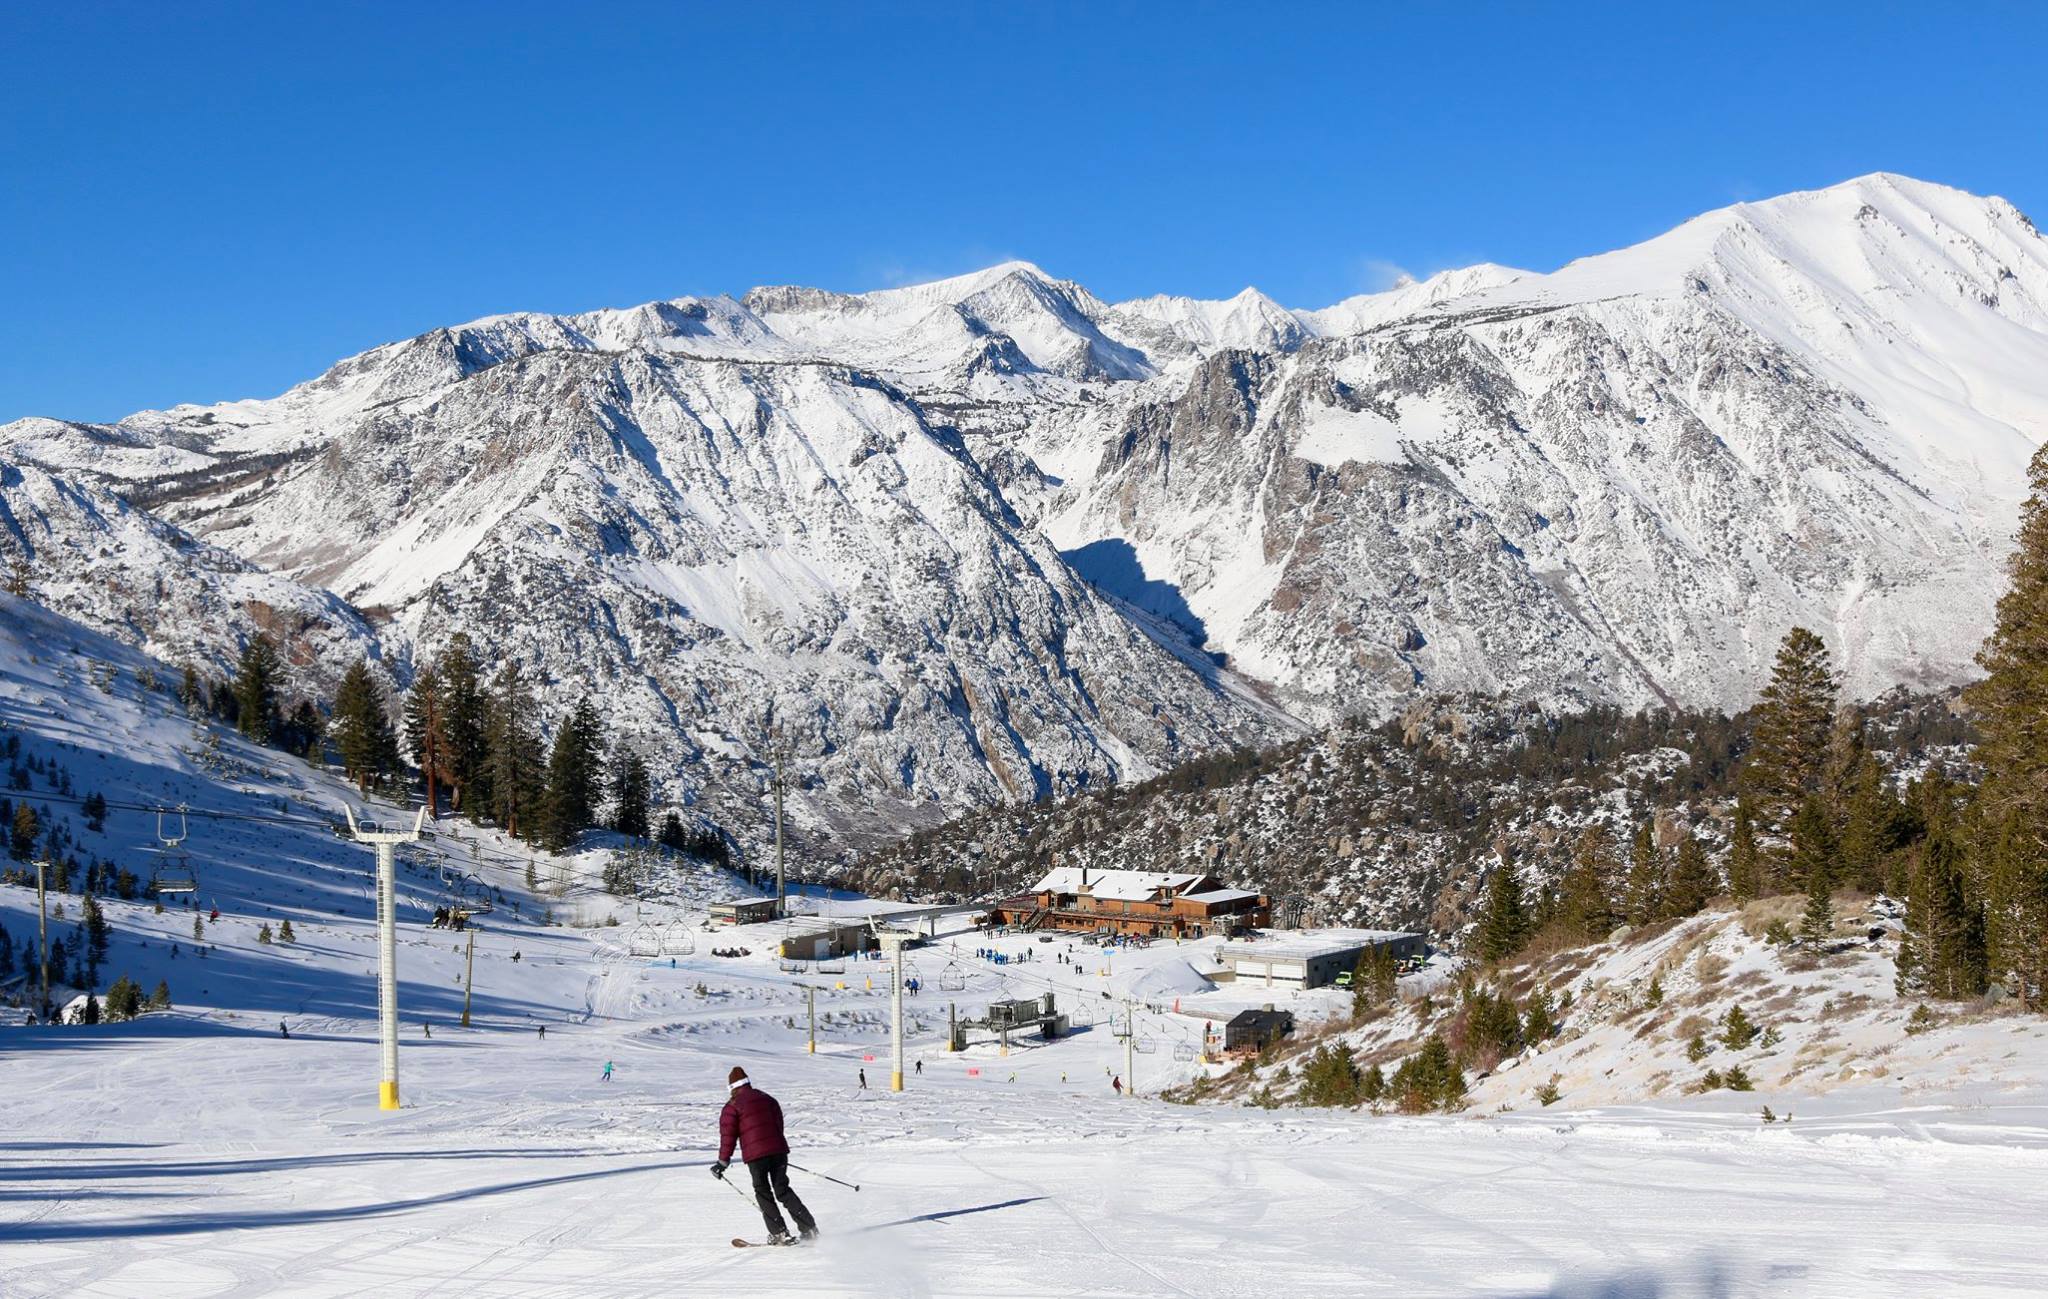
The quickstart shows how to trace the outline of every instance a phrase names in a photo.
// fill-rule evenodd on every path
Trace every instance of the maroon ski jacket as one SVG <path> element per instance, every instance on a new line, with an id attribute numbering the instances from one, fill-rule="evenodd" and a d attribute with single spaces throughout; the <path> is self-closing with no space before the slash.
<path id="1" fill-rule="evenodd" d="M 750 1162 L 776 1155 L 788 1155 L 790 1148 L 785 1137 L 782 1113 L 778 1101 L 749 1084 L 734 1089 L 721 1114 L 719 1163 L 730 1163 L 737 1141 L 746 1161 Z"/>

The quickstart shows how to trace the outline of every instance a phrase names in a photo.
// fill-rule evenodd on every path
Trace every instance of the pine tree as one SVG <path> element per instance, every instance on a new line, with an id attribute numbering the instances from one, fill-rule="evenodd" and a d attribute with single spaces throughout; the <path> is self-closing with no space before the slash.
<path id="1" fill-rule="evenodd" d="M 2034 853 L 2018 812 L 2009 809 L 1997 825 L 1980 826 L 1974 835 L 1985 897 L 1987 968 L 1999 979 L 2009 979 L 2024 1008 L 2033 1005 L 2037 991 L 2048 984 L 2048 906 L 2048 872 Z M 1992 814 L 1980 804 L 1979 818 Z"/>
<path id="2" fill-rule="evenodd" d="M 2044 952 L 2048 952 L 2048 812 L 2048 444 L 2035 451 L 2027 469 L 2031 493 L 2022 507 L 2015 549 L 2009 564 L 2009 587 L 1998 603 L 1993 628 L 1977 656 L 1986 676 L 1966 690 L 1965 699 L 1975 710 L 1980 742 L 1973 755 L 1983 772 L 1971 831 L 1985 880 L 1988 957 L 2001 976 L 2011 975 L 2025 1001 L 2044 985 Z"/>
<path id="3" fill-rule="evenodd" d="M 1508 959 L 1523 948 L 1531 934 L 1531 922 L 1519 878 L 1512 862 L 1502 861 L 1488 877 L 1486 895 L 1474 940 L 1476 954 L 1485 962 L 1497 962 Z"/>
<path id="4" fill-rule="evenodd" d="M 192 935 L 195 942 L 199 942 L 204 940 L 205 931 L 204 916 L 195 915 L 193 924 Z"/>
<path id="5" fill-rule="evenodd" d="M 457 631 L 443 649 L 436 663 L 443 706 L 447 777 L 452 787 L 455 810 L 475 821 L 488 813 L 488 799 L 475 797 L 488 782 L 489 701 L 480 682 L 480 670 L 469 636 Z"/>
<path id="6" fill-rule="evenodd" d="M 16 961 L 12 941 L 4 928 L 0 928 L 0 982 L 15 975 Z"/>
<path id="7" fill-rule="evenodd" d="M 335 700 L 332 732 L 345 770 L 366 796 L 373 784 L 381 784 L 397 766 L 397 743 L 386 707 L 384 690 L 370 670 L 366 657 L 351 665 L 340 683 Z"/>
<path id="8" fill-rule="evenodd" d="M 617 832 L 630 838 L 644 840 L 650 837 L 650 811 L 651 781 L 646 761 L 630 749 L 620 746 L 614 756 L 611 794 L 614 805 L 612 828 Z"/>
<path id="9" fill-rule="evenodd" d="M 1831 890 L 1826 872 L 1814 872 L 1809 875 L 1807 900 L 1799 933 L 1801 940 L 1811 947 L 1818 948 L 1830 941 L 1834 930 L 1834 914 Z"/>
<path id="10" fill-rule="evenodd" d="M 245 644 L 238 663 L 233 689 L 236 706 L 236 724 L 240 733 L 260 744 L 268 744 L 279 724 L 278 690 L 282 667 L 275 645 L 266 634 L 259 632 Z"/>
<path id="11" fill-rule="evenodd" d="M 1747 799 L 1738 798 L 1734 812 L 1727 874 L 1731 896 L 1739 904 L 1746 904 L 1762 894 L 1762 862 L 1756 839 L 1753 820 Z"/>
<path id="12" fill-rule="evenodd" d="M 1597 941 L 1605 938 L 1615 928 L 1617 916 L 1614 900 L 1614 883 L 1619 870 L 1610 834 L 1604 823 L 1596 822 L 1585 827 L 1575 843 L 1572 862 L 1559 885 L 1558 917 L 1574 935 L 1585 941 Z"/>
<path id="13" fill-rule="evenodd" d="M 404 732 L 407 750 L 425 785 L 426 805 L 430 819 L 438 819 L 440 812 L 439 788 L 446 761 L 445 723 L 439 677 L 431 666 L 418 673 L 405 701 Z"/>
<path id="14" fill-rule="evenodd" d="M 1817 887 L 1823 893 L 1832 889 L 1835 877 L 1835 840 L 1826 812 L 1818 796 L 1809 796 L 1800 806 L 1790 827 L 1790 849 L 1784 869 L 1784 879 L 1811 895 Z"/>
<path id="15" fill-rule="evenodd" d="M 507 662 L 497 675 L 490 702 L 486 744 L 491 817 L 513 837 L 534 838 L 540 818 L 535 814 L 541 793 L 543 774 L 535 756 L 539 745 L 532 728 L 533 703 L 516 660 Z"/>
<path id="16" fill-rule="evenodd" d="M 1354 1018 L 1369 1018 L 1394 1000 L 1398 985 L 1398 965 L 1390 949 L 1376 944 L 1367 947 L 1361 954 L 1353 969 L 1352 1010 Z"/>
<path id="17" fill-rule="evenodd" d="M 1646 821 L 1638 826 L 1632 841 L 1630 863 L 1626 884 L 1624 908 L 1626 921 L 1632 926 L 1642 926 L 1662 914 L 1663 863 L 1655 844 L 1652 822 Z"/>
<path id="18" fill-rule="evenodd" d="M 10 855 L 15 861 L 26 862 L 33 856 L 37 842 L 41 835 L 40 821 L 33 808 L 25 801 L 16 805 L 10 835 Z"/>
<path id="19" fill-rule="evenodd" d="M 1702 911 L 1718 890 L 1719 882 L 1695 833 L 1688 831 L 1679 844 L 1663 900 L 1663 914 L 1675 918 L 1688 917 Z"/>
<path id="20" fill-rule="evenodd" d="M 181 666 L 180 684 L 178 695 L 180 702 L 188 716 L 196 714 L 203 705 L 203 695 L 197 672 L 189 662 Z"/>
<path id="21" fill-rule="evenodd" d="M 1867 892 L 1876 892 L 1884 888 L 1886 860 L 1897 847 L 1900 816 L 1898 801 L 1888 787 L 1882 764 L 1867 754 L 1861 754 L 1845 781 L 1839 797 L 1840 825 L 1836 854 L 1837 879 Z"/>
<path id="22" fill-rule="evenodd" d="M 102 1018 L 100 1004 L 96 996 L 88 992 L 79 1016 L 80 1022 L 85 1025 L 96 1025 L 100 1023 Z"/>
<path id="23" fill-rule="evenodd" d="M 291 921 L 287 918 L 281 922 L 277 937 L 280 941 L 287 944 L 296 942 L 296 936 Z"/>
<path id="24" fill-rule="evenodd" d="M 1983 903 L 1973 895 L 1960 840 L 1949 816 L 1938 814 L 1921 846 L 1919 863 L 1910 881 L 1898 962 L 1897 983 L 1901 995 L 1927 995 L 1955 1000 L 1978 996 L 1988 987 L 1988 958 Z"/>
<path id="25" fill-rule="evenodd" d="M 116 1021 L 131 1020 L 142 1013 L 143 1001 L 140 986 L 124 974 L 110 986 L 106 1001 L 107 1018 Z"/>
<path id="26" fill-rule="evenodd" d="M 1785 842 L 1802 801 L 1820 791 L 1833 727 L 1838 687 L 1826 647 L 1819 637 L 1801 626 L 1788 632 L 1778 652 L 1771 682 L 1765 687 L 1753 715 L 1752 744 L 1741 773 L 1743 787 L 1768 848 L 1767 864 L 1781 865 L 1787 853 Z M 1774 870 L 1769 886 L 1782 887 L 1782 873 Z"/>
<path id="27" fill-rule="evenodd" d="M 88 891 L 84 899 L 83 921 L 89 944 L 90 961 L 95 966 L 105 959 L 110 941 L 111 930 L 97 897 Z"/>
<path id="28" fill-rule="evenodd" d="M 257 941 L 263 945 L 272 945 L 274 941 L 274 935 L 269 924 L 265 922 L 259 926 Z"/>
<path id="29" fill-rule="evenodd" d="M 149 1010 L 169 1010 L 172 1006 L 171 995 L 166 981 L 161 980 L 149 999 Z"/>
<path id="30" fill-rule="evenodd" d="M 542 841 L 551 851 L 559 852 L 568 847 L 575 837 L 594 823 L 598 776 L 602 759 L 601 734 L 594 707 L 587 696 L 580 700 L 558 729 L 549 757 Z"/>

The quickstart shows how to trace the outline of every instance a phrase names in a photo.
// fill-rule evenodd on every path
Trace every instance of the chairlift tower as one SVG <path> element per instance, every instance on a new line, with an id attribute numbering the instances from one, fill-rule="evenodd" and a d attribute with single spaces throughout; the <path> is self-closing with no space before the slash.
<path id="1" fill-rule="evenodd" d="M 878 942 L 890 954 L 891 982 L 891 1049 L 892 1055 L 891 1092 L 904 1091 L 903 992 L 903 947 L 915 937 L 912 933 L 877 928 L 875 932 Z"/>
<path id="2" fill-rule="evenodd" d="M 410 830 L 366 830 L 357 823 L 351 808 L 344 804 L 351 836 L 356 842 L 372 845 L 376 854 L 377 886 L 377 910 L 379 925 L 379 1006 L 381 1053 L 379 1108 L 392 1111 L 399 1108 L 395 890 L 395 848 L 399 843 L 419 840 L 427 811 L 423 806 Z"/>

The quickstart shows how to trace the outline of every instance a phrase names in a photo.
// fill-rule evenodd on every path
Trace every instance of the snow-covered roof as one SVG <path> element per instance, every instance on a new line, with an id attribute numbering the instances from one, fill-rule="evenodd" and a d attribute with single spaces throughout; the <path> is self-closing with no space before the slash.
<path id="1" fill-rule="evenodd" d="M 1400 939 L 1420 937 L 1408 932 L 1349 928 L 1329 928 L 1270 934 L 1254 939 L 1232 939 L 1222 944 L 1218 953 L 1221 958 L 1305 960 L 1351 951 Z"/>
<path id="2" fill-rule="evenodd" d="M 1097 899 L 1140 901 L 1151 899 L 1162 891 L 1178 893 L 1206 879 L 1205 875 L 1176 872 L 1154 872 L 1127 870 L 1087 870 L 1071 867 L 1058 867 L 1049 871 L 1031 890 L 1035 893 L 1047 892 L 1073 894 L 1081 892 L 1084 873 L 1090 893 Z"/>
<path id="3" fill-rule="evenodd" d="M 1214 904 L 1256 898 L 1260 895 L 1253 891 L 1229 888 L 1221 888 L 1198 893 L 1186 894 L 1187 898 L 1192 901 Z"/>

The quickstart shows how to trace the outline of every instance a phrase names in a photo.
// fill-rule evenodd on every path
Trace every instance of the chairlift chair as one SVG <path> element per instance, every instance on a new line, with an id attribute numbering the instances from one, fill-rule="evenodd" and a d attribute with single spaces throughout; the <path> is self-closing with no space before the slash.
<path id="1" fill-rule="evenodd" d="M 822 974 L 842 974 L 847 970 L 846 962 L 843 956 L 834 956 L 821 959 L 816 963 L 816 970 Z"/>
<path id="2" fill-rule="evenodd" d="M 1067 1015 L 1069 1024 L 1076 1027 L 1092 1027 L 1096 1022 L 1095 1012 L 1083 1003 L 1074 1007 Z"/>
<path id="3" fill-rule="evenodd" d="M 1175 1061 L 1183 1063 L 1193 1062 L 1198 1058 L 1198 1054 L 1192 1042 L 1183 1041 L 1176 1044 L 1173 1051 L 1173 1057 Z"/>
<path id="4" fill-rule="evenodd" d="M 937 986 L 942 991 L 955 992 L 964 991 L 966 986 L 964 972 L 958 967 L 957 962 L 951 962 L 941 970 L 937 980 Z"/>
<path id="5" fill-rule="evenodd" d="M 679 918 L 670 922 L 662 931 L 661 944 L 661 954 L 675 956 L 685 956 L 693 954 L 695 950 L 694 938 L 684 921 Z"/>
<path id="6" fill-rule="evenodd" d="M 660 932 L 652 925 L 644 922 L 634 928 L 629 937 L 628 944 L 630 954 L 637 956 L 653 956 L 660 955 L 662 951 L 662 940 Z"/>
<path id="7" fill-rule="evenodd" d="M 1157 1043 L 1150 1035 L 1138 1035 L 1133 1044 L 1133 1050 L 1138 1054 L 1151 1054 L 1157 1051 Z"/>
<path id="8" fill-rule="evenodd" d="M 1128 1038 L 1133 1034 L 1129 1017 L 1113 1017 L 1111 1025 L 1113 1035 L 1119 1039 Z"/>
<path id="9" fill-rule="evenodd" d="M 157 859 L 151 873 L 150 889 L 157 894 L 189 894 L 197 892 L 197 879 L 190 862 L 190 854 L 182 847 L 190 833 L 185 807 L 181 805 L 175 809 L 157 808 L 157 845 L 143 850 L 153 854 Z M 173 815 L 177 818 L 176 832 L 172 833 L 166 818 Z"/>

